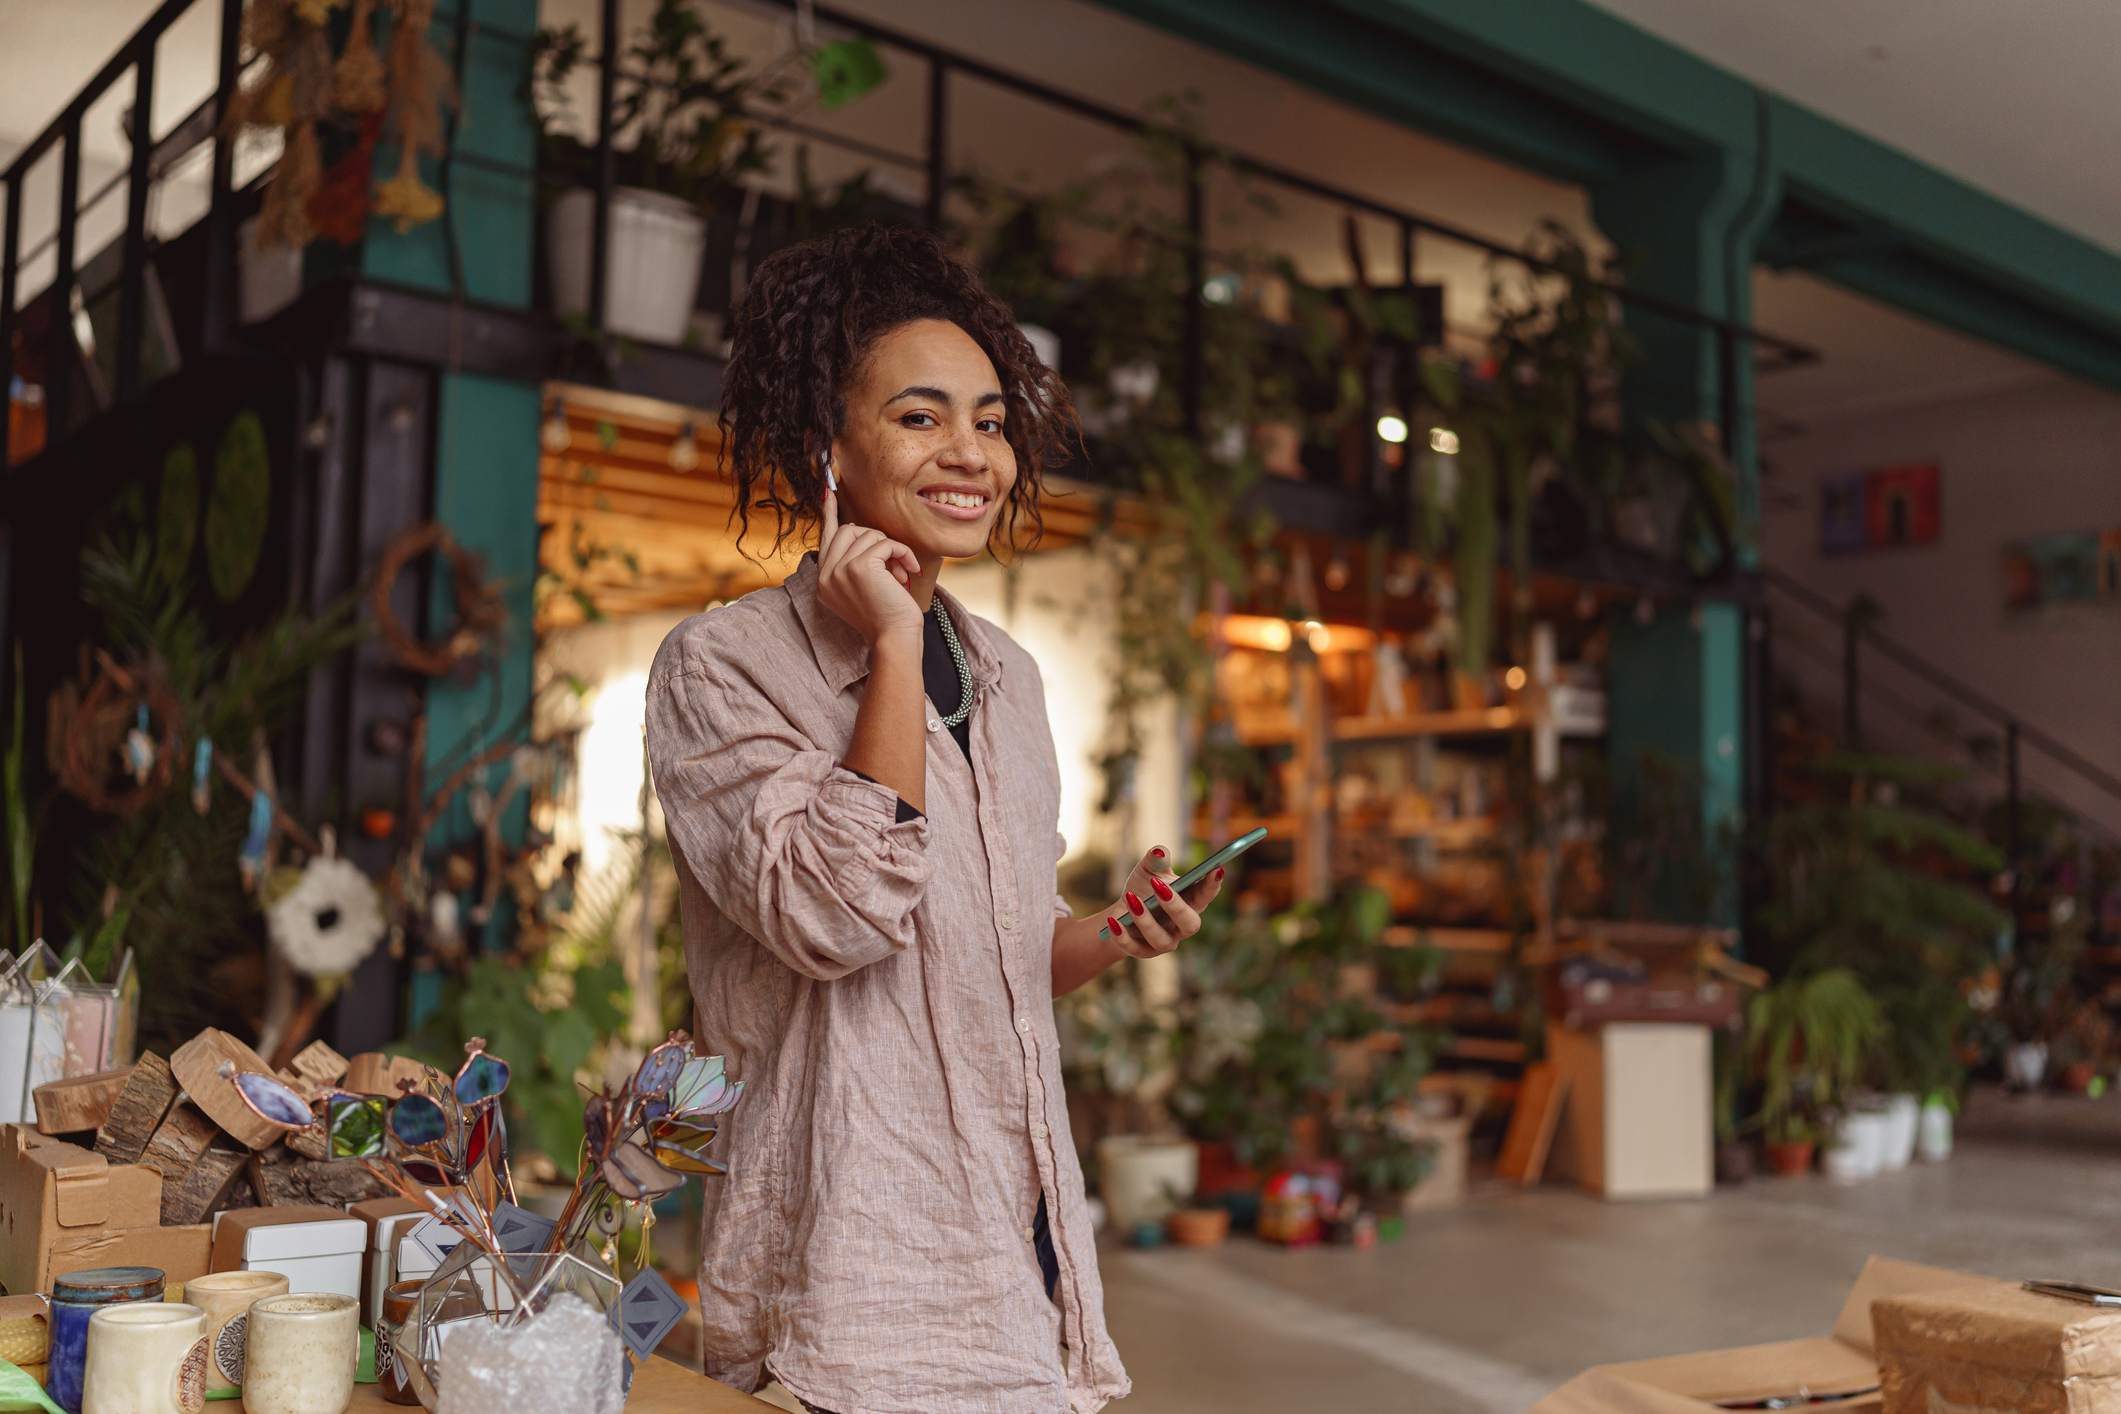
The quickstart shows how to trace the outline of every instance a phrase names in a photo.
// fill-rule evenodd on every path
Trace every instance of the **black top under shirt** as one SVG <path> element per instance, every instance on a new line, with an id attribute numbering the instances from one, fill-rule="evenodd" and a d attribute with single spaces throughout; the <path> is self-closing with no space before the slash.
<path id="1" fill-rule="evenodd" d="M 943 718 L 952 715 L 963 702 L 968 683 L 961 678 L 939 622 L 939 615 L 944 612 L 940 601 L 934 601 L 924 615 L 923 682 L 925 693 Z M 946 728 L 970 764 L 970 713 L 962 721 Z M 924 814 L 902 799 L 897 802 L 895 824 L 923 818 Z M 856 771 L 865 781 L 874 779 Z"/>

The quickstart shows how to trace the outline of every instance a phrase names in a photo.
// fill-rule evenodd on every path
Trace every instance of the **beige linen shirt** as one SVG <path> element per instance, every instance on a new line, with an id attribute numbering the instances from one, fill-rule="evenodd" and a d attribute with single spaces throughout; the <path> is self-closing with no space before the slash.
<path id="1" fill-rule="evenodd" d="M 1047 1414 L 1096 1410 L 1131 1388 L 1105 1329 L 1094 1243 L 1068 1123 L 1051 1002 L 1051 930 L 1066 908 L 1056 895 L 1059 781 L 1040 675 L 1028 653 L 945 594 L 975 685 L 970 762 L 938 722 L 927 733 L 926 818 L 896 823 L 896 793 L 844 768 L 870 655 L 858 633 L 817 601 L 814 555 L 785 584 L 686 620 L 665 639 L 650 676 L 646 718 L 651 765 L 678 867 L 688 970 L 705 1047 L 723 1053 L 746 1091 L 717 1140 L 730 1175 L 707 1181 L 700 1276 L 707 1374 L 747 1390 L 771 1374 L 810 1404 L 844 1414 Z M 1057 1302 L 1047 1300 L 1029 1231 L 1043 1193 L 1060 1267 Z"/>

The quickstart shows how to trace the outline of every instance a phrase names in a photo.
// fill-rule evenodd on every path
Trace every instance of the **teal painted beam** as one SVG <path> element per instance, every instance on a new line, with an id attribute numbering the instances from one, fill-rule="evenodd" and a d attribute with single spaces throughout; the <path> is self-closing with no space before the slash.
<path id="1" fill-rule="evenodd" d="M 537 27 L 537 0 L 466 0 L 472 11 L 462 69 L 462 98 L 453 135 L 454 151 L 475 160 L 449 163 L 446 216 L 399 233 L 388 220 L 372 218 L 362 251 L 362 272 L 371 277 L 445 293 L 453 291 L 460 271 L 465 297 L 506 307 L 526 308 L 531 302 L 537 125 L 528 95 L 529 39 Z M 454 19 L 442 19 L 431 27 L 434 46 L 446 57 L 453 56 L 457 39 Z M 379 182 L 395 174 L 401 157 L 396 147 L 381 147 L 375 167 Z M 440 179 L 441 163 L 422 158 L 422 178 L 432 186 Z"/>
<path id="2" fill-rule="evenodd" d="M 462 373 L 442 375 L 433 513 L 457 541 L 482 559 L 487 578 L 503 595 L 508 621 L 497 642 L 488 646 L 488 671 L 467 687 L 445 678 L 429 684 L 426 773 L 433 784 L 482 749 L 501 740 L 521 725 L 530 701 L 533 662 L 532 597 L 538 566 L 537 481 L 541 390 L 535 384 Z M 453 618 L 455 602 L 451 577 L 439 571 L 431 598 L 429 635 L 445 634 Z M 461 792 L 435 833 L 438 840 L 462 839 L 473 831 Z M 489 785 L 496 787 L 509 768 L 504 760 L 489 771 Z"/>

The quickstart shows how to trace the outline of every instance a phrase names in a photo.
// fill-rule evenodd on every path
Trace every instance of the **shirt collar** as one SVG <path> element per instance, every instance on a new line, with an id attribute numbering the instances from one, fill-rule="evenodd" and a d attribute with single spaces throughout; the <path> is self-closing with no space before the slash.
<path id="1" fill-rule="evenodd" d="M 857 631 L 817 599 L 817 552 L 807 552 L 783 586 L 806 633 L 822 675 L 835 693 L 867 676 L 870 669 L 870 648 Z M 956 597 L 939 586 L 936 592 L 950 614 L 975 685 L 1000 687 L 1001 663 L 982 627 Z"/>

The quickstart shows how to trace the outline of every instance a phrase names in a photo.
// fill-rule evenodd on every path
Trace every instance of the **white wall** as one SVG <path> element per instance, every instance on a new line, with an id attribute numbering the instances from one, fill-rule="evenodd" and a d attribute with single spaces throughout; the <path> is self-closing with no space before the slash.
<path id="1" fill-rule="evenodd" d="M 2121 396 L 2052 376 L 2031 386 L 1831 424 L 1765 447 L 1763 556 L 1839 605 L 1865 590 L 1886 609 L 1881 630 L 2117 776 L 2121 765 L 2121 605 L 2007 615 L 2002 602 L 2001 553 L 2006 542 L 2032 535 L 2121 525 Z M 1829 558 L 1818 551 L 1819 480 L 1826 475 L 1930 457 L 1941 463 L 1941 539 L 1936 545 Z M 1805 681 L 1815 702 L 1839 709 L 1839 635 L 1776 598 L 1776 663 Z M 2121 831 L 2121 802 L 2087 789 L 2028 748 L 2023 757 L 2025 780 L 2053 798 Z M 1925 711 L 1939 704 L 1939 695 L 1873 660 L 1876 683 Z M 1866 736 L 1875 721 L 1881 744 L 1907 743 L 1913 730 L 1874 699 L 1866 702 Z M 1970 731 L 1978 719 L 1961 710 L 1957 722 Z"/>

